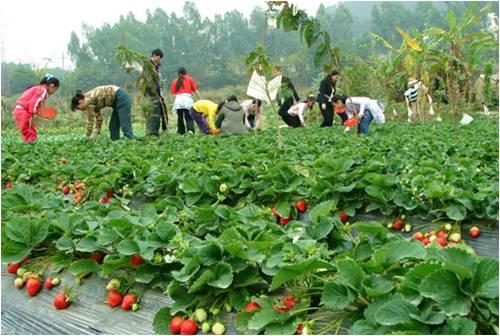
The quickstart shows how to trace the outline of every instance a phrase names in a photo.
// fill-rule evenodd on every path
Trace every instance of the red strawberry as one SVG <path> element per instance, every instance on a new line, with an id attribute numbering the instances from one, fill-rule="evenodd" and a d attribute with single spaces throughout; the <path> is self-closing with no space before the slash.
<path id="1" fill-rule="evenodd" d="M 447 242 L 445 238 L 443 237 L 437 237 L 435 240 L 439 245 L 443 247 L 447 246 Z"/>
<path id="2" fill-rule="evenodd" d="M 306 204 L 305 200 L 300 200 L 295 203 L 295 205 L 296 209 L 301 213 L 305 212 L 307 209 L 307 202 Z"/>
<path id="3" fill-rule="evenodd" d="M 193 335 L 197 333 L 198 329 L 195 321 L 191 319 L 187 319 L 183 321 L 180 330 L 180 334 L 183 335 Z"/>
<path id="4" fill-rule="evenodd" d="M 341 213 L 340 211 L 339 218 L 342 223 L 347 223 L 345 222 L 349 221 L 349 217 L 347 213 L 343 211 Z"/>
<path id="5" fill-rule="evenodd" d="M 423 236 L 422 232 L 418 231 L 420 232 L 416 232 L 413 236 L 413 239 L 421 241 L 424 239 L 424 234 Z"/>
<path id="6" fill-rule="evenodd" d="M 428 238 L 424 238 L 420 241 L 426 246 L 427 246 L 430 242 Z"/>
<path id="7" fill-rule="evenodd" d="M 138 266 L 142 264 L 143 262 L 143 258 L 139 255 L 133 255 L 130 260 L 130 264 L 134 266 Z"/>
<path id="8" fill-rule="evenodd" d="M 20 263 L 22 265 L 23 265 L 29 262 L 29 260 L 30 260 L 28 256 L 24 258 L 23 259 Z"/>
<path id="9" fill-rule="evenodd" d="M 101 264 L 104 257 L 100 252 L 96 251 L 97 252 L 93 252 L 89 258 L 91 260 L 93 260 L 100 264 Z"/>
<path id="10" fill-rule="evenodd" d="M 393 227 L 396 230 L 400 230 L 402 229 L 404 225 L 404 221 L 400 219 L 399 219 L 394 222 Z"/>
<path id="11" fill-rule="evenodd" d="M 304 327 L 303 323 L 299 323 L 297 327 L 296 333 L 294 334 L 298 335 L 302 334 L 303 329 Z"/>
<path id="12" fill-rule="evenodd" d="M 33 278 L 28 279 L 28 280 L 26 284 L 26 288 L 29 295 L 32 296 L 36 296 L 40 290 L 41 288 L 41 284 L 39 279 Z"/>
<path id="13" fill-rule="evenodd" d="M 287 308 L 291 309 L 297 304 L 297 300 L 291 295 L 288 295 L 283 298 L 283 303 Z"/>
<path id="14" fill-rule="evenodd" d="M 51 289 L 53 288 L 52 279 L 51 277 L 47 277 L 44 282 L 44 287 L 47 289 Z"/>
<path id="15" fill-rule="evenodd" d="M 61 164 L 65 165 L 63 164 L 66 164 L 68 162 L 67 159 L 63 158 L 60 160 Z"/>
<path id="16" fill-rule="evenodd" d="M 480 234 L 480 231 L 479 227 L 475 226 L 474 226 L 469 229 L 470 236 L 473 238 L 477 238 Z"/>
<path id="17" fill-rule="evenodd" d="M 128 293 L 123 298 L 122 304 L 121 305 L 121 309 L 126 310 L 130 310 L 133 304 L 137 302 L 137 298 L 134 294 Z"/>
<path id="18" fill-rule="evenodd" d="M 11 189 L 13 187 L 13 183 L 11 182 L 7 182 L 5 185 L 5 189 Z"/>
<path id="19" fill-rule="evenodd" d="M 287 217 L 289 218 L 280 218 L 280 223 L 283 227 L 285 225 L 293 219 L 292 216 Z"/>
<path id="20" fill-rule="evenodd" d="M 55 295 L 53 302 L 55 308 L 59 310 L 60 309 L 65 309 L 70 306 L 71 302 L 68 297 L 66 291 L 62 291 Z"/>
<path id="21" fill-rule="evenodd" d="M 182 317 L 178 316 L 174 316 L 171 321 L 170 324 L 170 330 L 172 334 L 177 334 L 180 332 L 182 323 L 184 322 L 184 319 Z"/>
<path id="22" fill-rule="evenodd" d="M 9 263 L 7 267 L 7 269 L 8 273 L 13 274 L 17 274 L 17 271 L 20 267 L 21 266 L 20 263 Z"/>
<path id="23" fill-rule="evenodd" d="M 110 199 L 108 198 L 101 198 L 103 199 L 99 199 L 99 203 L 104 204 L 108 204 L 110 201 Z"/>
<path id="24" fill-rule="evenodd" d="M 273 305 L 272 308 L 281 313 L 286 313 L 288 310 L 288 308 L 286 307 L 275 305 Z"/>
<path id="25" fill-rule="evenodd" d="M 113 196 L 113 191 L 112 189 L 108 189 L 106 192 L 106 198 L 112 198 Z"/>
<path id="26" fill-rule="evenodd" d="M 63 194 L 67 195 L 68 194 L 70 193 L 70 187 L 66 185 L 66 187 L 65 185 L 62 189 Z"/>
<path id="27" fill-rule="evenodd" d="M 111 307 L 113 308 L 119 306 L 122 302 L 123 298 L 122 298 L 121 294 L 113 290 L 112 290 L 108 292 L 107 304 Z"/>
<path id="28" fill-rule="evenodd" d="M 249 303 L 242 309 L 246 312 L 252 312 L 252 311 L 260 309 L 261 307 L 258 303 L 254 302 L 251 302 Z"/>
<path id="29" fill-rule="evenodd" d="M 275 207 L 273 207 L 272 211 L 273 209 L 273 216 L 277 218 L 279 218 L 280 217 L 277 212 L 277 208 Z"/>
<path id="30" fill-rule="evenodd" d="M 448 236 L 448 232 L 444 230 L 440 230 L 437 234 L 437 237 L 447 238 Z"/>

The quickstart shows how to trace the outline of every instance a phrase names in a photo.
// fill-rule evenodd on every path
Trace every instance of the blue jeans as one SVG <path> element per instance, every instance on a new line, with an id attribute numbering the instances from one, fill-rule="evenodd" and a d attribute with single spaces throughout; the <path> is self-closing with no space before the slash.
<path id="1" fill-rule="evenodd" d="M 370 110 L 366 109 L 363 117 L 359 123 L 358 130 L 358 134 L 368 134 L 368 130 L 369 126 L 373 119 L 373 116 Z"/>

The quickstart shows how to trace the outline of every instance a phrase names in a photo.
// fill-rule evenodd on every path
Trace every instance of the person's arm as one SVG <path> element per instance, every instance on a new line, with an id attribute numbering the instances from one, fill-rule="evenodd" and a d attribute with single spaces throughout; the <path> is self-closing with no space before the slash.
<path id="1" fill-rule="evenodd" d="M 195 93 L 199 100 L 201 100 L 202 99 L 197 87 L 196 81 L 195 81 L 192 77 L 190 81 L 191 87 L 191 91 Z"/>
<path id="2" fill-rule="evenodd" d="M 210 130 L 215 131 L 217 130 L 217 128 L 215 124 L 215 119 L 217 112 L 217 105 L 215 105 L 215 108 L 210 108 L 208 111 L 208 115 L 207 117 L 208 121 L 208 125 L 210 129 Z"/>
<path id="3" fill-rule="evenodd" d="M 43 87 L 34 87 L 33 90 L 35 90 L 35 93 L 31 98 L 28 104 L 28 112 L 35 114 L 37 110 L 42 104 L 48 98 L 48 94 L 47 90 Z"/>
<path id="4" fill-rule="evenodd" d="M 215 123 L 215 125 L 217 128 L 221 128 L 223 120 L 224 120 L 225 116 L 224 112 L 222 109 L 217 116 Z"/>
<path id="5" fill-rule="evenodd" d="M 87 118 L 86 133 L 86 137 L 89 138 L 91 137 L 93 129 L 95 116 L 94 111 L 89 108 L 87 111 Z"/>
<path id="6" fill-rule="evenodd" d="M 306 106 L 306 104 L 302 103 L 298 105 L 298 115 L 300 122 L 302 126 L 305 126 L 304 117 L 304 113 Z"/>
<path id="7" fill-rule="evenodd" d="M 326 109 L 326 104 L 327 100 L 326 95 L 327 97 L 327 85 L 328 83 L 324 80 L 323 79 L 320 83 L 319 93 L 318 98 L 318 102 L 320 106 L 321 109 L 324 110 Z"/>
<path id="8" fill-rule="evenodd" d="M 244 111 L 244 117 L 245 127 L 250 128 L 251 128 L 251 126 L 248 119 L 249 115 L 250 115 L 249 110 L 250 109 L 244 108 L 243 107 Z"/>
<path id="9" fill-rule="evenodd" d="M 256 112 L 255 115 L 255 122 L 254 126 L 256 130 L 259 126 L 261 121 L 262 107 L 259 107 Z"/>

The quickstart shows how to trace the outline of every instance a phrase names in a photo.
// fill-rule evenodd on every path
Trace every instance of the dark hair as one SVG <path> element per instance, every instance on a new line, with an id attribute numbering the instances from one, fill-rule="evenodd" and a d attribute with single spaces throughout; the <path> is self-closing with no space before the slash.
<path id="1" fill-rule="evenodd" d="M 337 75 L 339 75 L 339 72 L 336 70 L 332 70 L 326 77 L 326 79 L 335 90 L 336 88 L 336 81 L 332 81 L 331 77 Z"/>
<path id="2" fill-rule="evenodd" d="M 234 95 L 229 96 L 226 100 L 225 100 L 219 103 L 217 109 L 217 113 L 221 112 L 220 111 L 224 105 L 226 103 L 230 101 L 233 101 L 238 102 L 237 97 Z"/>
<path id="3" fill-rule="evenodd" d="M 347 96 L 339 95 L 334 95 L 332 98 L 332 102 L 342 101 L 343 104 L 345 104 L 347 99 Z"/>
<path id="4" fill-rule="evenodd" d="M 316 96 L 312 95 L 310 95 L 306 98 L 307 99 L 302 102 L 306 103 L 313 102 L 313 104 L 316 100 Z"/>
<path id="5" fill-rule="evenodd" d="M 85 99 L 85 97 L 82 92 L 81 90 L 77 90 L 74 96 L 72 97 L 71 102 L 71 111 L 75 111 L 77 106 L 78 106 L 80 100 Z"/>
<path id="6" fill-rule="evenodd" d="M 238 102 L 238 100 L 236 96 L 234 95 L 229 96 L 226 100 L 226 102 L 233 101 Z"/>
<path id="7" fill-rule="evenodd" d="M 253 104 L 257 104 L 258 107 L 261 107 L 262 103 L 263 102 L 259 99 L 253 99 L 252 102 Z"/>
<path id="8" fill-rule="evenodd" d="M 162 50 L 158 48 L 156 49 L 154 49 L 151 54 L 151 57 L 156 56 L 160 56 L 160 59 L 164 57 L 164 54 Z"/>
<path id="9" fill-rule="evenodd" d="M 44 85 L 42 84 L 49 85 L 53 85 L 56 87 L 60 87 L 60 82 L 57 78 L 50 74 L 46 74 L 40 82 L 40 85 Z"/>
<path id="10" fill-rule="evenodd" d="M 180 67 L 178 70 L 178 76 L 176 86 L 176 91 L 178 90 L 182 87 L 183 81 L 184 80 L 183 75 L 186 75 L 187 73 L 186 69 L 184 67 Z"/>

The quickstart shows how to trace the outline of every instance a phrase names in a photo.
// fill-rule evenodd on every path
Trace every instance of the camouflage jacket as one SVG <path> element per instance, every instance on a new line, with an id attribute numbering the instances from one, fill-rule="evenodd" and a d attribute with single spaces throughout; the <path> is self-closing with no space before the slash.
<path id="1" fill-rule="evenodd" d="M 112 107 L 114 102 L 115 96 L 119 88 L 118 86 L 110 85 L 100 86 L 93 89 L 85 94 L 85 99 L 87 107 L 87 122 L 86 129 L 87 127 L 86 136 L 89 137 L 94 137 L 100 134 L 101 129 L 103 120 L 100 110 L 106 107 Z M 95 123 L 95 130 L 93 133 L 94 127 L 94 121 Z"/>

